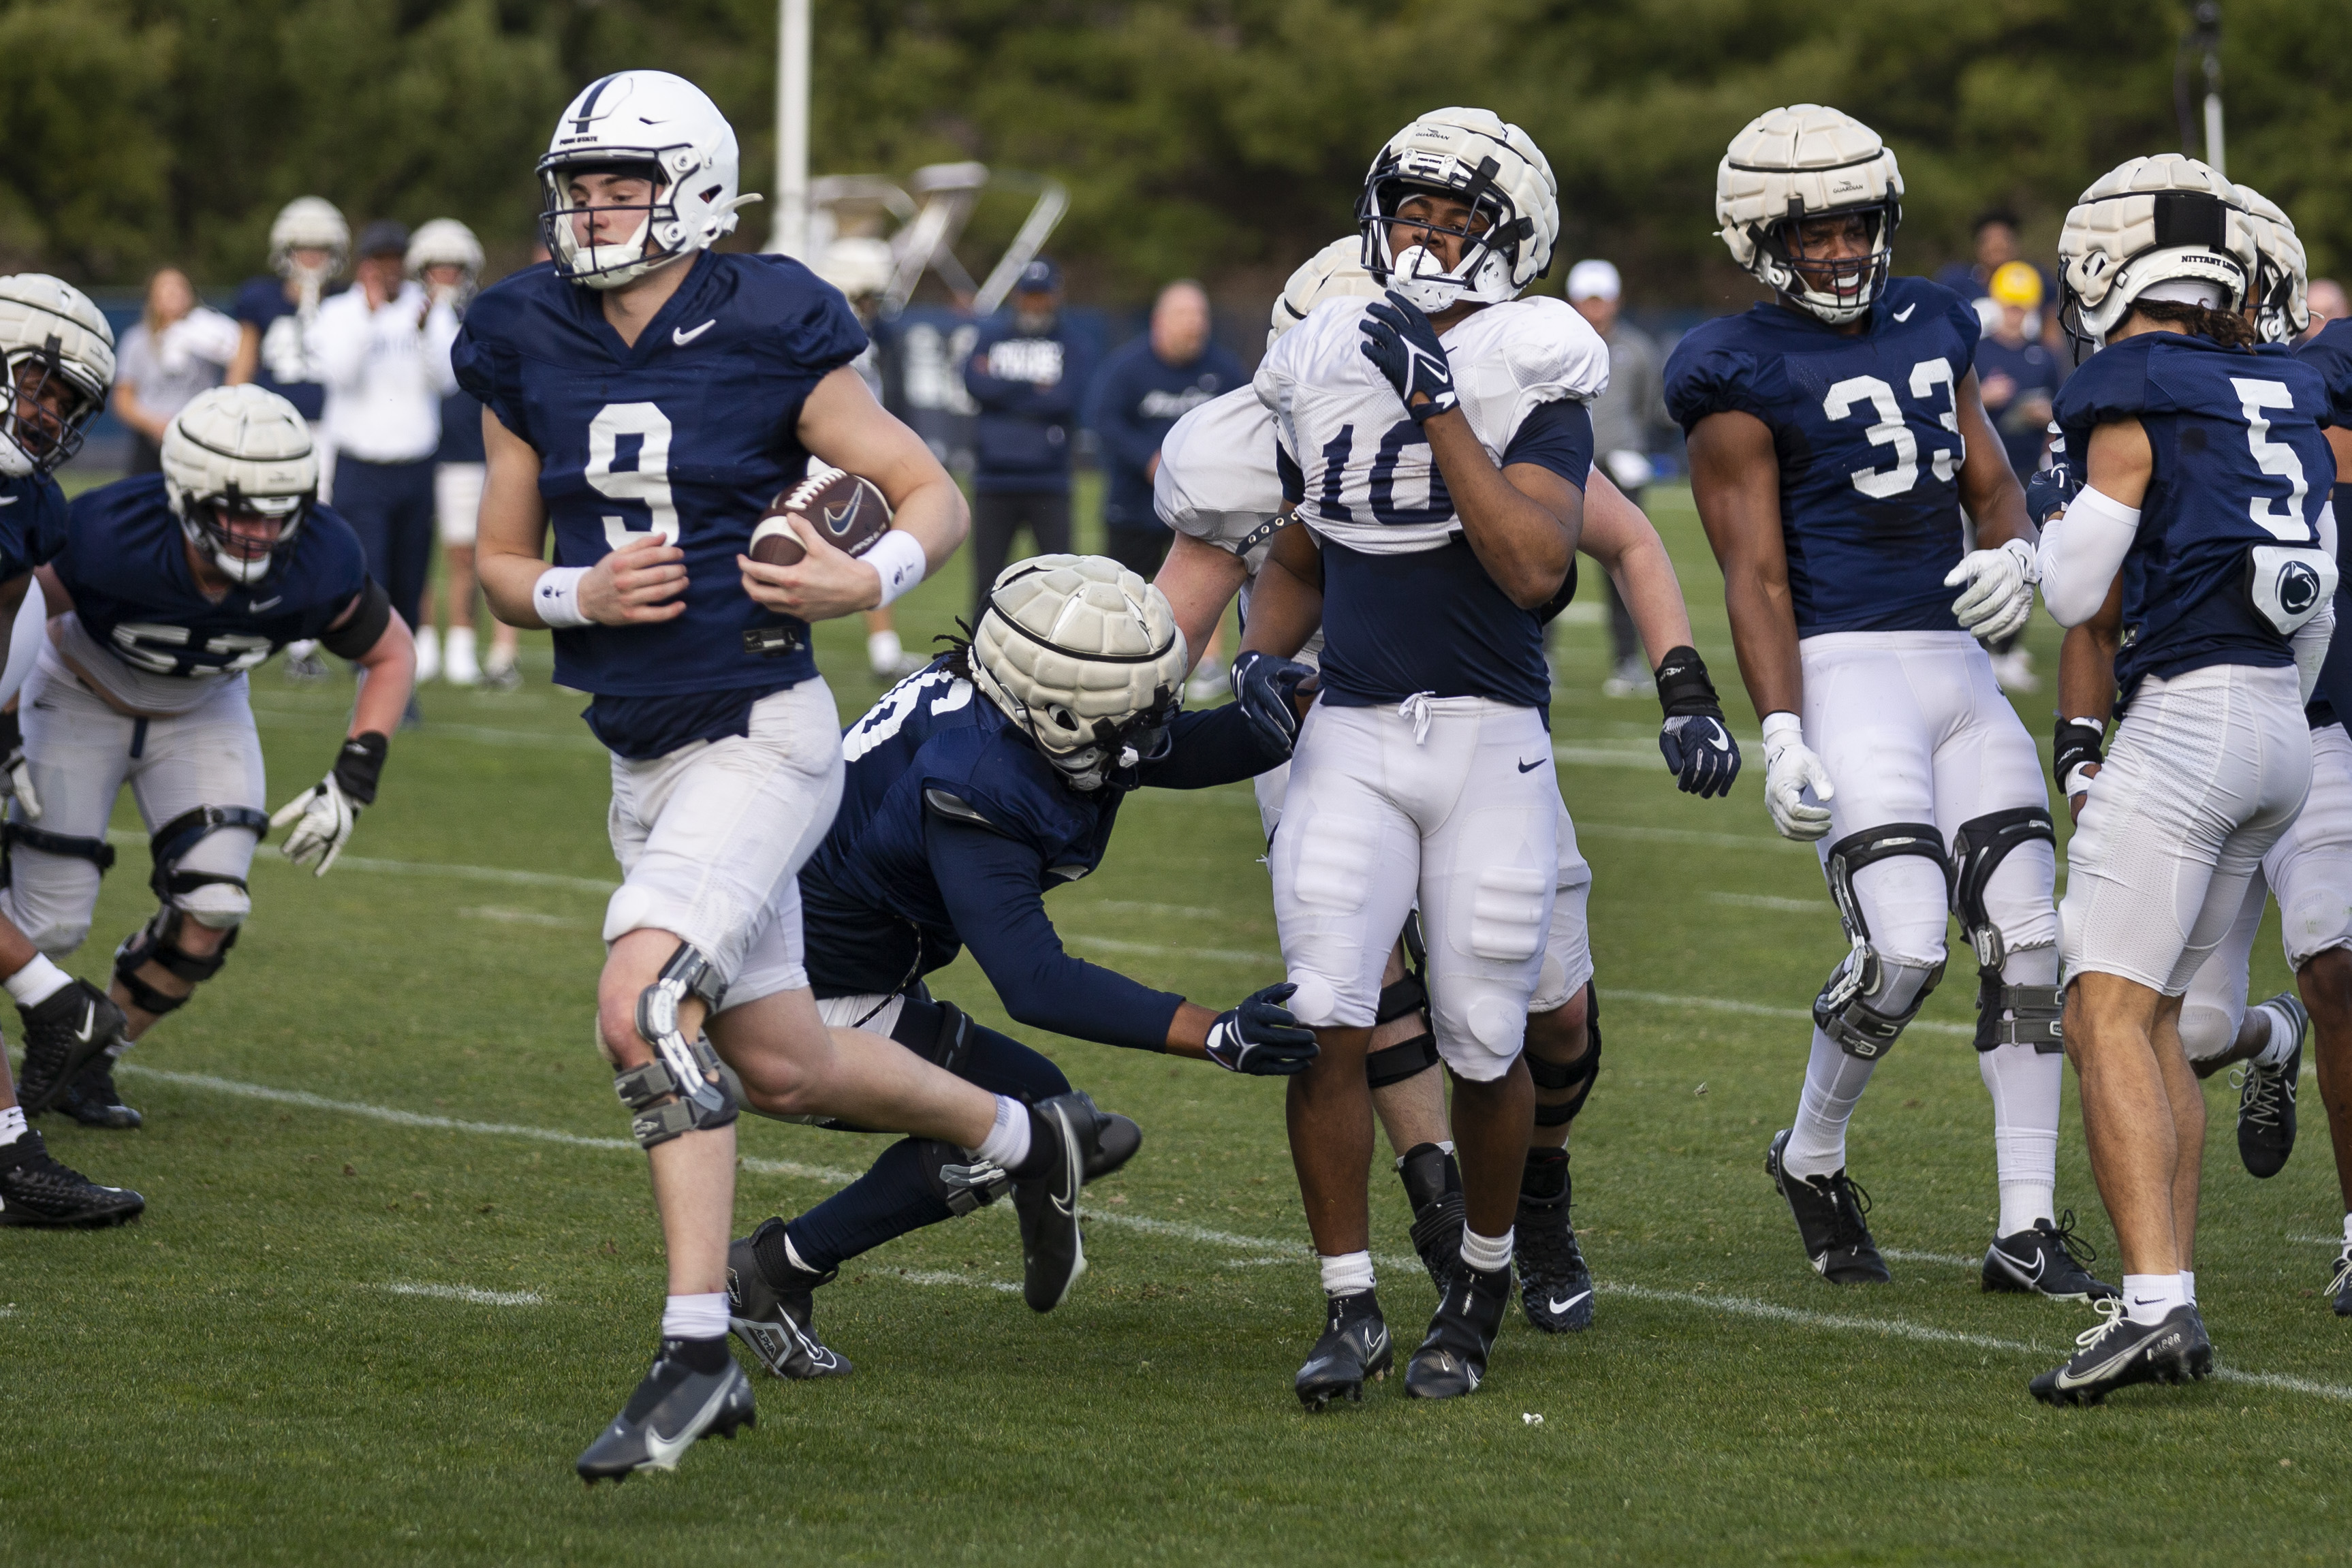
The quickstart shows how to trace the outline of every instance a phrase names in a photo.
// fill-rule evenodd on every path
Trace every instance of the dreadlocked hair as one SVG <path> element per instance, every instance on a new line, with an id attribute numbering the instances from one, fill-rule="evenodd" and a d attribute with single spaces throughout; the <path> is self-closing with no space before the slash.
<path id="1" fill-rule="evenodd" d="M 2190 334 L 2201 336 L 2226 348 L 2250 350 L 2260 341 L 2255 329 L 2236 312 L 2213 310 L 2187 301 L 2141 299 L 2135 300 L 2130 310 L 2152 321 L 2173 323 L 2184 327 Z"/>
<path id="2" fill-rule="evenodd" d="M 947 659 L 943 668 L 955 678 L 969 681 L 974 679 L 972 665 L 972 643 L 975 634 L 971 626 L 959 616 L 954 624 L 961 635 L 940 634 L 931 639 L 934 643 L 946 645 Z"/>

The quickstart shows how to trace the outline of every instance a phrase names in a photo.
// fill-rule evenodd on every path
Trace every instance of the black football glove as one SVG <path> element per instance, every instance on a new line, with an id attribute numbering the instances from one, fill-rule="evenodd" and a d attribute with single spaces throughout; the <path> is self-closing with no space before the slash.
<path id="1" fill-rule="evenodd" d="M 1301 694 L 1312 694 L 1319 682 L 1316 670 L 1307 665 L 1251 650 L 1235 657 L 1229 672 L 1232 693 L 1255 731 L 1286 756 L 1294 746 L 1301 720 L 1295 699 Z"/>
<path id="2" fill-rule="evenodd" d="M 2061 719 L 2054 731 L 2053 773 L 2061 795 L 2068 797 L 2080 791 L 2084 781 L 2071 779 L 2077 768 L 2104 764 L 2105 723 L 2083 719 Z"/>
<path id="3" fill-rule="evenodd" d="M 2038 528 L 2045 523 L 2052 513 L 2067 507 L 2082 487 L 2069 464 L 2063 436 L 2053 436 L 2049 454 L 2052 467 L 2035 473 L 2025 487 L 2029 518 Z"/>
<path id="4" fill-rule="evenodd" d="M 1319 1052 L 1312 1031 L 1299 1025 L 1284 1005 L 1297 989 L 1292 984 L 1283 984 L 1264 988 L 1218 1016 L 1209 1031 L 1206 1051 L 1208 1058 L 1229 1070 L 1255 1076 L 1286 1076 L 1305 1070 Z"/>
<path id="5" fill-rule="evenodd" d="M 1360 346 L 1364 356 L 1381 371 L 1397 393 L 1416 425 L 1457 407 L 1458 402 L 1447 354 L 1428 318 L 1409 300 L 1391 290 L 1382 301 L 1371 304 L 1359 328 L 1368 341 Z M 1415 394 L 1425 395 L 1427 401 L 1416 406 Z"/>
<path id="6" fill-rule="evenodd" d="M 1667 767 L 1676 777 L 1680 790 L 1706 797 L 1727 795 L 1739 772 L 1742 759 L 1738 744 L 1728 730 L 1717 697 L 1702 659 L 1693 648 L 1685 646 L 1668 650 L 1655 675 L 1664 717 L 1658 742 Z"/>

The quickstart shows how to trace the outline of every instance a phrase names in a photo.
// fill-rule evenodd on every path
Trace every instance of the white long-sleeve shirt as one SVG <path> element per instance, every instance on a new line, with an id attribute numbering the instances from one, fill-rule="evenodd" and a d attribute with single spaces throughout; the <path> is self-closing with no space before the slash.
<path id="1" fill-rule="evenodd" d="M 457 318 L 446 303 L 427 307 L 423 289 L 412 281 L 381 309 L 370 310 L 363 289 L 354 287 L 320 303 L 312 331 L 312 346 L 327 392 L 323 420 L 327 438 L 339 452 L 367 462 L 394 463 L 430 460 L 438 446 L 440 399 L 457 389 L 450 365 L 450 349 L 458 330 Z"/>

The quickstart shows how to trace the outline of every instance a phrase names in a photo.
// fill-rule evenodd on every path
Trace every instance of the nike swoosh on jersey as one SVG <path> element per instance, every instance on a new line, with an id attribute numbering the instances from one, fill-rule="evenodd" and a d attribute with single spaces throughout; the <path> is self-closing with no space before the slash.
<path id="1" fill-rule="evenodd" d="M 1891 319 L 1897 322 L 1903 322 L 1907 321 L 1916 309 L 1916 300 L 1913 305 L 1908 305 L 1899 311 L 1891 312 Z"/>
<path id="2" fill-rule="evenodd" d="M 673 342 L 677 346 L 687 346 L 715 325 L 715 317 L 692 329 L 673 329 Z"/>
<path id="3" fill-rule="evenodd" d="M 0 497 L 0 507 L 15 505 L 22 498 L 16 496 Z"/>
<path id="4" fill-rule="evenodd" d="M 267 600 L 254 603 L 249 607 L 253 613 L 263 613 L 281 603 L 283 595 L 274 596 Z"/>
<path id="5" fill-rule="evenodd" d="M 1534 762 L 1517 763 L 1517 771 L 1522 773 L 1533 771 L 1542 764 L 1542 759 L 1539 758 Z"/>

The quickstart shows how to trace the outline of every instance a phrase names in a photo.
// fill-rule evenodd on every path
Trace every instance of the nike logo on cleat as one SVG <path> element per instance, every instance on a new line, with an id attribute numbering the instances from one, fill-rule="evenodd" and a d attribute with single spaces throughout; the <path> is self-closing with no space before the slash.
<path id="1" fill-rule="evenodd" d="M 1916 301 L 1913 305 L 1907 306 L 1899 311 L 1891 312 L 1891 319 L 1898 323 L 1906 321 L 1916 309 Z"/>
<path id="2" fill-rule="evenodd" d="M 1548 1310 L 1554 1313 L 1565 1312 L 1591 1296 L 1592 1291 L 1589 1290 L 1580 1293 L 1564 1300 L 1555 1298 L 1547 1300 Z"/>
<path id="3" fill-rule="evenodd" d="M 715 325 L 715 317 L 692 329 L 674 329 L 673 341 L 677 346 L 687 346 Z"/>
<path id="4" fill-rule="evenodd" d="M 1539 758 L 1534 762 L 1521 763 L 1517 764 L 1517 771 L 1523 774 L 1535 770 L 1542 764 L 1542 759 Z"/>
<path id="5" fill-rule="evenodd" d="M 88 1042 L 93 1035 L 95 1016 L 94 1004 L 85 1003 L 85 1016 L 80 1027 L 74 1033 L 74 1038 L 79 1042 Z"/>

